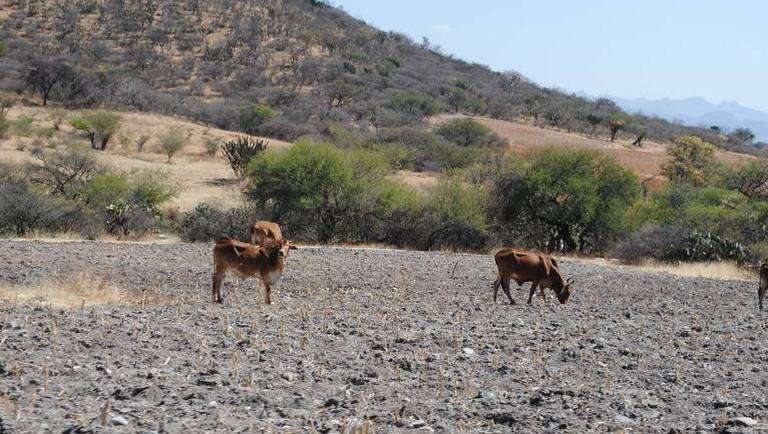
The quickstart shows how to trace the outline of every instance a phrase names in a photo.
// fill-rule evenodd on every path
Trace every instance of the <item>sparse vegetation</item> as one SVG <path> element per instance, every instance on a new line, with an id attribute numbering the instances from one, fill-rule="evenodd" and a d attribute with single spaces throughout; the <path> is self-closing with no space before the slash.
<path id="1" fill-rule="evenodd" d="M 207 156 L 212 157 L 216 157 L 219 152 L 221 146 L 219 140 L 211 138 L 205 138 L 205 152 Z"/>
<path id="2" fill-rule="evenodd" d="M 159 137 L 159 144 L 160 148 L 167 157 L 167 163 L 171 164 L 172 157 L 179 151 L 186 146 L 188 137 L 180 128 L 171 128 Z"/>
<path id="3" fill-rule="evenodd" d="M 722 140 L 717 132 L 702 128 L 683 127 L 659 119 L 626 114 L 608 99 L 590 100 L 541 87 L 515 72 L 500 73 L 444 55 L 433 44 L 414 41 L 402 34 L 377 30 L 333 7 L 318 7 L 314 1 L 288 0 L 279 2 L 234 0 L 210 2 L 206 4 L 160 1 L 138 7 L 123 5 L 101 8 L 85 2 L 69 5 L 65 14 L 30 13 L 25 2 L 9 4 L 10 14 L 2 21 L 4 60 L 0 76 L 6 77 L 0 91 L 27 90 L 45 104 L 53 100 L 72 108 L 117 107 L 190 117 L 223 128 L 290 140 L 319 133 L 326 120 L 340 123 L 345 129 L 418 126 L 430 115 L 451 111 L 507 119 L 532 118 L 535 123 L 569 131 L 597 134 L 599 128 L 614 136 L 609 120 L 619 117 L 646 131 L 648 139 L 666 141 L 680 135 L 697 135 L 720 146 Z M 84 22 L 97 24 L 88 26 L 87 36 L 81 29 Z M 747 143 L 741 135 L 733 140 Z"/>

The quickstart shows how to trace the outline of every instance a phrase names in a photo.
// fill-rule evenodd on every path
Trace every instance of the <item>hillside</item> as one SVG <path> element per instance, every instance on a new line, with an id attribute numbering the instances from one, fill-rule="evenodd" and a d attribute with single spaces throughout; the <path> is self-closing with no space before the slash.
<path id="1" fill-rule="evenodd" d="M 641 180 L 653 177 L 663 178 L 661 174 L 661 166 L 668 161 L 667 144 L 651 141 L 644 141 L 642 147 L 632 146 L 633 137 L 620 137 L 614 142 L 610 142 L 606 139 L 595 136 L 588 136 L 550 129 L 540 128 L 524 122 L 505 121 L 483 117 L 472 117 L 477 121 L 491 129 L 495 133 L 507 141 L 509 150 L 515 154 L 526 155 L 538 151 L 550 146 L 559 146 L 598 150 L 615 158 L 620 163 L 629 168 L 639 176 Z M 756 158 L 750 155 L 723 150 L 719 150 L 716 154 L 716 159 L 729 165 L 741 163 Z M 430 119 L 431 123 L 436 124 L 463 115 L 441 115 Z"/>
<path id="2" fill-rule="evenodd" d="M 219 142 L 237 137 L 236 133 L 217 129 L 162 115 L 134 112 L 130 113 L 118 113 L 121 119 L 121 126 L 113 145 L 104 152 L 95 153 L 101 163 L 119 170 L 150 169 L 167 173 L 172 181 L 180 187 L 180 194 L 172 203 L 183 211 L 188 210 L 203 201 L 215 202 L 225 206 L 240 204 L 240 187 L 231 169 L 221 155 L 210 156 L 205 153 L 205 142 L 210 140 Z M 31 150 L 36 146 L 59 147 L 74 143 L 85 143 L 85 139 L 66 122 L 77 116 L 77 112 L 18 106 L 9 111 L 9 119 L 13 122 L 25 117 L 32 120 L 30 136 L 14 135 L 9 140 L 0 140 L 0 160 L 23 162 L 32 160 Z M 187 136 L 187 144 L 173 159 L 172 164 L 167 164 L 167 158 L 158 148 L 157 137 L 170 128 L 180 128 Z M 150 137 L 141 152 L 136 149 L 136 141 L 142 134 Z M 43 140 L 34 136 L 34 132 L 46 129 L 52 131 L 51 137 Z M 268 146 L 279 149 L 291 144 L 269 138 Z M 52 130 L 56 119 L 62 119 L 58 132 Z"/>
<path id="3" fill-rule="evenodd" d="M 181 187 L 179 196 L 173 200 L 172 205 L 185 212 L 201 202 L 211 202 L 227 207 L 241 205 L 241 185 L 220 153 L 215 156 L 206 155 L 206 141 L 220 142 L 237 137 L 238 133 L 212 128 L 182 119 L 151 113 L 129 112 L 115 112 L 121 118 L 121 126 L 113 145 L 103 152 L 96 153 L 101 163 L 122 170 L 146 169 L 164 171 L 175 184 Z M 642 179 L 657 177 L 653 184 L 664 183 L 660 168 L 668 158 L 665 144 L 647 141 L 642 148 L 630 145 L 630 137 L 621 137 L 614 143 L 599 138 L 532 126 L 528 123 L 499 120 L 477 116 L 473 118 L 507 141 L 509 152 L 526 155 L 549 146 L 560 146 L 599 150 L 614 157 L 622 164 L 630 168 Z M 51 108 L 15 106 L 9 113 L 9 121 L 16 123 L 22 118 L 32 119 L 30 134 L 12 134 L 8 140 L 0 140 L 0 160 L 23 162 L 34 160 L 31 153 L 35 146 L 60 147 L 75 143 L 85 144 L 86 139 L 69 125 L 68 121 L 78 116 L 79 112 Z M 390 178 L 421 192 L 429 191 L 437 184 L 438 174 L 430 171 L 400 170 Z M 167 164 L 166 157 L 158 148 L 158 137 L 171 128 L 179 128 L 188 135 L 187 144 L 173 159 L 173 164 Z M 731 164 L 747 161 L 751 156 L 720 150 L 716 157 L 721 161 Z M 429 119 L 428 123 L 433 126 L 462 115 L 438 115 Z M 45 140 L 34 136 L 38 131 L 53 130 L 53 125 L 59 119 L 60 128 Z M 266 138 L 271 149 L 282 149 L 292 145 L 288 142 Z M 150 138 L 140 152 L 136 148 L 136 142 L 143 134 Z"/>
<path id="4" fill-rule="evenodd" d="M 437 113 L 460 112 L 506 120 L 534 118 L 542 125 L 581 133 L 607 129 L 610 119 L 620 117 L 630 120 L 628 131 L 662 141 L 684 134 L 699 134 L 716 143 L 722 139 L 708 130 L 678 126 L 661 119 L 627 115 L 608 99 L 592 100 L 541 87 L 518 74 L 497 72 L 447 56 L 427 44 L 417 44 L 402 34 L 378 30 L 321 1 L 291 0 L 223 0 L 197 2 L 118 0 L 71 2 L 2 0 L 0 34 L 0 90 L 23 92 L 32 103 L 48 102 L 75 108 L 102 106 L 125 110 L 150 111 L 194 119 L 216 127 L 289 140 L 308 134 L 323 134 L 330 125 L 342 124 L 347 129 L 420 125 L 426 117 Z"/>

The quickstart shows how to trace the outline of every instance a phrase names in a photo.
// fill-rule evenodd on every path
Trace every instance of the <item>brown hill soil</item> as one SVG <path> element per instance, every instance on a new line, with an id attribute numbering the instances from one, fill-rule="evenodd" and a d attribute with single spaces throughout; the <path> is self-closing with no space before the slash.
<path id="1" fill-rule="evenodd" d="M 529 154 L 550 146 L 564 146 L 598 150 L 614 157 L 623 165 L 630 168 L 642 179 L 657 176 L 661 173 L 661 167 L 668 159 L 666 154 L 667 144 L 646 141 L 641 148 L 630 144 L 635 138 L 621 137 L 615 142 L 610 142 L 605 138 L 589 137 L 573 133 L 543 128 L 520 122 L 505 121 L 481 117 L 472 117 L 508 141 L 510 151 L 522 155 Z M 722 150 L 717 152 L 716 158 L 728 164 L 736 164 L 756 157 Z M 437 124 L 448 119 L 465 116 L 452 114 L 433 117 L 430 122 Z"/>
<path id="2" fill-rule="evenodd" d="M 152 113 L 118 112 L 121 118 L 120 131 L 112 141 L 106 151 L 98 153 L 100 162 L 120 170 L 148 169 L 165 171 L 182 189 L 172 205 L 183 211 L 193 208 L 200 201 L 215 201 L 225 206 L 237 204 L 240 197 L 238 182 L 231 169 L 220 153 L 213 157 L 206 155 L 205 144 L 207 140 L 225 141 L 237 137 L 241 134 L 209 127 L 184 120 Z M 21 137 L 17 134 L 4 141 L 0 141 L 0 160 L 23 162 L 32 159 L 30 152 L 34 146 L 59 147 L 72 143 L 87 143 L 86 138 L 69 126 L 69 120 L 78 116 L 78 112 L 37 107 L 16 106 L 10 111 L 9 120 L 15 121 L 22 117 L 32 117 L 34 131 L 53 127 L 55 119 L 61 118 L 60 130 L 55 132 L 52 138 L 35 137 L 34 132 L 28 137 Z M 158 137 L 171 128 L 179 128 L 189 135 L 188 144 L 173 157 L 172 164 L 167 164 L 167 158 L 159 148 Z M 271 147 L 279 149 L 291 146 L 288 142 L 265 138 Z M 150 137 L 141 153 L 136 150 L 136 141 L 142 134 Z"/>

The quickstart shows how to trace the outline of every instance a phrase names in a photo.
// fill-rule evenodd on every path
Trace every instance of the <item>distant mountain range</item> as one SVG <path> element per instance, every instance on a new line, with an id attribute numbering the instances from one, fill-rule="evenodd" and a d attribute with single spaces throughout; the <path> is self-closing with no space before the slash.
<path id="1" fill-rule="evenodd" d="M 709 127 L 715 125 L 724 130 L 731 131 L 737 128 L 749 128 L 756 135 L 756 141 L 768 141 L 768 113 L 745 107 L 735 102 L 727 102 L 719 104 L 713 104 L 701 98 L 696 97 L 679 100 L 668 99 L 652 100 L 642 98 L 636 99 L 627 99 L 609 96 L 616 104 L 624 110 L 631 113 L 641 113 L 645 115 L 655 115 L 671 121 L 676 121 L 685 125 Z"/>

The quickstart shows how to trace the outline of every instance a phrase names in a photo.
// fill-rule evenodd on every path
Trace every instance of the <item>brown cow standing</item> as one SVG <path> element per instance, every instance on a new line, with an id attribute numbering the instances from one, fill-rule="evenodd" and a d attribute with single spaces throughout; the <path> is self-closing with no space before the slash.
<path id="1" fill-rule="evenodd" d="M 556 261 L 552 258 L 546 255 L 516 250 L 512 248 L 505 248 L 496 253 L 495 258 L 499 273 L 494 285 L 494 302 L 496 302 L 499 285 L 503 288 L 511 304 L 516 304 L 512 298 L 509 289 L 510 280 L 514 279 L 519 286 L 527 282 L 532 282 L 527 303 L 531 304 L 536 288 L 539 287 L 544 299 L 544 288 L 550 288 L 555 292 L 559 302 L 563 304 L 570 298 L 572 280 L 564 282 Z"/>
<path id="2" fill-rule="evenodd" d="M 763 311 L 763 300 L 765 295 L 768 290 L 768 261 L 764 261 L 761 265 L 759 270 L 760 280 L 758 291 L 759 309 Z"/>
<path id="3" fill-rule="evenodd" d="M 281 278 L 286 258 L 290 250 L 297 248 L 285 240 L 263 246 L 257 246 L 226 238 L 217 241 L 213 251 L 213 260 L 214 264 L 212 293 L 214 302 L 223 303 L 220 288 L 227 271 L 232 271 L 241 278 L 256 277 L 263 281 L 266 304 L 271 304 L 271 286 L 277 283 Z"/>
<path id="4" fill-rule="evenodd" d="M 283 238 L 280 226 L 276 223 L 267 221 L 258 221 L 251 225 L 251 243 L 261 245 L 272 243 L 277 243 L 281 242 Z"/>

